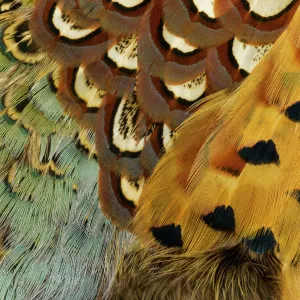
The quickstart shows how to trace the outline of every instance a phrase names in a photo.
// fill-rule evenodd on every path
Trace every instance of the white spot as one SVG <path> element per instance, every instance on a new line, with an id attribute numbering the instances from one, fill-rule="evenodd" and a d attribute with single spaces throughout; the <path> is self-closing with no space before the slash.
<path id="1" fill-rule="evenodd" d="M 117 3 L 127 8 L 129 8 L 134 7 L 144 2 L 144 0 L 112 0 L 112 2 Z"/>
<path id="2" fill-rule="evenodd" d="M 131 70 L 136 70 L 137 68 L 137 44 L 136 35 L 132 35 L 121 39 L 120 41 L 109 50 L 107 54 L 109 58 L 115 62 L 119 68 L 125 68 Z"/>
<path id="3" fill-rule="evenodd" d="M 95 31 L 95 28 L 91 29 L 83 29 L 78 26 L 73 22 L 70 19 L 66 14 L 62 13 L 62 11 L 57 7 L 56 7 L 54 12 L 52 21 L 57 30 L 59 30 L 61 36 L 74 40 L 83 38 L 84 37 Z"/>
<path id="4" fill-rule="evenodd" d="M 113 130 L 113 144 L 117 147 L 123 152 L 127 151 L 132 152 L 137 152 L 141 151 L 144 147 L 147 137 L 139 139 L 135 133 L 137 123 L 136 125 L 135 121 L 138 113 L 138 106 L 135 99 L 133 97 L 129 99 L 122 99 L 119 105 L 114 119 Z"/>
<path id="5" fill-rule="evenodd" d="M 249 45 L 244 43 L 240 41 L 236 38 L 234 38 L 232 49 L 233 54 L 235 58 L 238 63 L 240 69 L 243 69 L 249 73 L 253 72 L 252 71 L 272 47 L 272 44 L 257 46 Z"/>
<path id="6" fill-rule="evenodd" d="M 204 73 L 199 76 L 183 84 L 179 85 L 172 85 L 166 84 L 168 90 L 174 93 L 175 98 L 181 98 L 187 101 L 194 101 L 197 99 L 205 92 L 206 88 L 206 77 L 205 73 Z"/>
<path id="7" fill-rule="evenodd" d="M 294 0 L 246 0 L 249 4 L 250 8 L 250 10 L 263 17 L 268 17 L 273 16 L 279 13 L 287 7 Z"/>
<path id="8" fill-rule="evenodd" d="M 211 18 L 216 18 L 214 11 L 214 0 L 193 0 L 194 5 L 196 6 L 199 12 L 203 12 Z"/>
<path id="9" fill-rule="evenodd" d="M 172 143 L 172 139 L 171 139 L 173 135 L 173 133 L 170 129 L 165 123 L 163 126 L 163 132 L 162 137 L 163 141 L 163 145 L 166 151 L 169 149 Z"/>
<path id="10" fill-rule="evenodd" d="M 88 79 L 84 74 L 84 70 L 81 66 L 78 70 L 75 78 L 74 89 L 79 98 L 83 100 L 87 103 L 87 107 L 92 108 L 99 108 L 105 94 L 105 91 L 97 89 Z"/>
<path id="11" fill-rule="evenodd" d="M 142 192 L 145 181 L 145 178 L 143 177 L 139 179 L 136 181 L 127 181 L 129 180 L 125 177 L 122 177 L 121 180 L 121 189 L 123 194 L 127 200 L 132 201 L 136 206 L 138 203 L 138 201 Z"/>
<path id="12" fill-rule="evenodd" d="M 167 29 L 165 25 L 163 25 L 163 27 L 162 34 L 164 39 L 170 46 L 173 50 L 175 48 L 184 53 L 188 53 L 193 51 L 198 49 L 190 45 L 185 42 L 184 38 L 180 37 L 177 36 L 173 34 Z"/>

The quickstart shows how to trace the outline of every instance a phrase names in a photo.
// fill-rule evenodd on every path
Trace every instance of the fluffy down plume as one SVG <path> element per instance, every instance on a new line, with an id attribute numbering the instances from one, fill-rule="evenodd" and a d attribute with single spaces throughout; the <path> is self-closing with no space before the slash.
<path id="1" fill-rule="evenodd" d="M 281 284 L 278 280 L 278 275 L 280 272 L 280 264 L 272 253 L 260 258 L 254 258 L 243 245 L 239 245 L 229 248 L 222 248 L 205 251 L 190 253 L 180 253 L 180 251 L 166 249 L 158 251 L 149 250 L 149 248 L 140 247 L 129 252 L 121 266 L 115 282 L 111 291 L 111 298 L 116 300 L 125 299 L 139 300 L 142 299 L 157 299 L 172 300 L 176 299 L 193 300 L 209 300 L 214 299 L 221 300 L 260 300 L 264 299 L 273 300 L 282 299 Z"/>
<path id="2" fill-rule="evenodd" d="M 297 70 L 297 14 L 288 31 L 285 31 L 298 8 L 299 0 L 76 0 L 0 0 L 0 246 L 0 299 L 95 299 L 99 293 L 100 299 L 192 299 L 266 299 L 265 295 L 278 299 L 297 299 L 297 279 L 298 247 L 295 215 L 298 209 L 297 162 Z M 132 244 L 132 235 L 118 230 L 105 216 L 120 227 L 127 228 L 141 239 L 143 244 Z M 150 177 L 162 153 L 166 153 L 154 174 Z M 197 102 L 200 110 L 190 109 Z M 177 131 L 173 140 L 174 130 L 187 119 Z M 166 250 L 160 246 L 179 248 Z M 171 281 L 178 276 L 178 285 Z M 234 85 L 246 78 L 241 86 Z M 272 47 L 269 56 L 263 59 Z"/>

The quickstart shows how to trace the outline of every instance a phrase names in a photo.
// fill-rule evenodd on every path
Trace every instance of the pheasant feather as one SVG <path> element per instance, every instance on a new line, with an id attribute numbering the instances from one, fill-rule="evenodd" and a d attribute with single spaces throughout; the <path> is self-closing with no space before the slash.
<path id="1" fill-rule="evenodd" d="M 0 260 L 0 299 L 111 299 L 268 299 L 298 299 L 298 244 L 297 240 L 298 180 L 298 89 L 297 32 L 299 20 L 299 0 L 189 0 L 34 0 L 0 0 Z M 120 231 L 118 226 L 131 232 Z"/>

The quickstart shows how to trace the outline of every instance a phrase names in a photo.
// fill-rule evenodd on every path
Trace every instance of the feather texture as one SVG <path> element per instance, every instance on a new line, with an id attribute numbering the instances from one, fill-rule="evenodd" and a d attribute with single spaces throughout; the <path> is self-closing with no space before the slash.
<path id="1" fill-rule="evenodd" d="M 30 21 L 30 29 L 33 39 L 44 52 L 59 65 L 59 75 L 57 97 L 65 111 L 85 128 L 96 130 L 96 147 L 101 168 L 99 181 L 101 206 L 105 214 L 122 227 L 127 226 L 134 214 L 143 183 L 152 172 L 174 129 L 188 117 L 187 109 L 194 103 L 205 96 L 227 87 L 247 76 L 265 55 L 286 27 L 298 6 L 298 2 L 287 0 L 273 4 L 266 2 L 261 10 L 255 1 L 213 1 L 213 6 L 208 2 L 176 0 L 129 1 L 54 1 L 38 0 L 35 4 Z M 131 192 L 126 191 L 130 185 Z"/>
<path id="2" fill-rule="evenodd" d="M 103 215 L 98 206 L 97 178 L 99 169 L 95 147 L 95 132 L 91 129 L 84 129 L 65 113 L 57 98 L 58 80 L 60 76 L 56 63 L 50 60 L 47 54 L 37 46 L 30 33 L 28 19 L 33 7 L 32 2 L 3 1 L 0 7 L 4 10 L 1 16 L 1 47 L 0 60 L 1 82 L 0 141 L 0 219 L 1 233 L 0 299 L 95 299 L 101 285 L 109 285 L 113 271 L 107 272 L 113 267 L 105 261 L 106 249 L 115 233 L 115 229 Z"/>
<path id="3" fill-rule="evenodd" d="M 272 255 L 278 259 L 280 270 L 276 277 L 285 283 L 281 288 L 286 294 L 283 298 L 279 294 L 273 299 L 297 299 L 300 295 L 296 282 L 299 275 L 298 257 L 299 253 L 298 211 L 299 159 L 298 149 L 299 137 L 299 89 L 298 30 L 300 22 L 300 10 L 298 9 L 289 27 L 281 36 L 264 59 L 242 84 L 214 95 L 176 130 L 170 148 L 162 158 L 142 193 L 132 228 L 133 232 L 142 239 L 143 243 L 158 244 L 167 247 L 180 247 L 186 254 L 198 252 L 215 251 L 222 248 L 229 249 L 241 244 L 252 253 L 256 261 Z M 217 294 L 215 289 L 217 299 L 230 299 Z M 253 299 L 250 295 L 246 298 Z"/>
<path id="4" fill-rule="evenodd" d="M 77 0 L 0 0 L 0 258 L 0 299 L 95 299 L 99 293 L 100 299 L 266 299 L 298 299 L 298 247 L 297 216 L 299 199 L 298 174 L 298 57 L 299 0 L 200 0 Z M 127 228 L 141 240 L 141 245 L 128 233 L 119 231 L 106 217 L 122 228 Z M 163 247 L 178 247 L 174 251 Z"/>

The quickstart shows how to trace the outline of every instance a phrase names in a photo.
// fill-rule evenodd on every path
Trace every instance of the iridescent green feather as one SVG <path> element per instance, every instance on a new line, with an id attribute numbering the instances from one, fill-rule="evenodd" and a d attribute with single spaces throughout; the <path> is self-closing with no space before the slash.
<path id="1" fill-rule="evenodd" d="M 0 247 L 0 259 L 4 251 L 5 253 L 0 265 L 0 299 L 95 299 L 100 285 L 108 284 L 109 279 L 106 273 L 108 269 L 105 259 L 107 247 L 111 242 L 115 229 L 102 214 L 98 206 L 98 189 L 97 184 L 98 166 L 95 154 L 82 145 L 79 136 L 84 136 L 93 147 L 95 141 L 93 131 L 85 131 L 68 116 L 63 113 L 55 94 L 55 88 L 50 71 L 55 70 L 55 65 L 50 66 L 43 62 L 38 65 L 32 65 L 16 60 L 1 41 L 0 46 L 1 97 L 0 112 L 0 228 L 5 241 Z M 2 22 L 4 27 L 13 22 L 14 12 L 7 15 L 7 22 Z M 22 6 L 15 11 L 19 15 Z M 30 6 L 31 1 L 26 1 L 26 6 Z"/>

